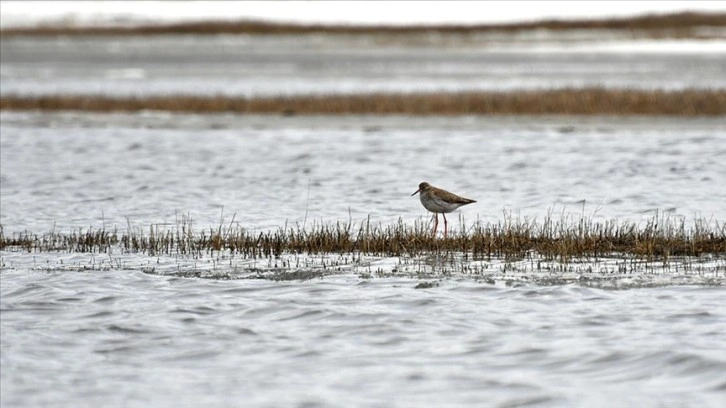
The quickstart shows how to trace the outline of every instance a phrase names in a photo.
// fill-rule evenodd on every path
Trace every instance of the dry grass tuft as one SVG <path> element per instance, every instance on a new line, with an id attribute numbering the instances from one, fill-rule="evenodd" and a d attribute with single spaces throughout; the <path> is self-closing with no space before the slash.
<path id="1" fill-rule="evenodd" d="M 215 113 L 230 112 L 242 114 L 323 115 L 513 115 L 668 115 L 683 116 L 726 115 L 726 89 L 703 90 L 693 89 L 671 91 L 661 90 L 636 90 L 593 88 L 568 88 L 562 89 L 500 92 L 414 93 L 391 93 L 324 95 L 310 95 L 250 98 L 221 96 L 169 96 L 123 97 L 66 95 L 22 96 L 9 95 L 0 97 L 0 110 L 80 111 L 97 112 L 135 112 L 145 110 L 197 113 Z"/>

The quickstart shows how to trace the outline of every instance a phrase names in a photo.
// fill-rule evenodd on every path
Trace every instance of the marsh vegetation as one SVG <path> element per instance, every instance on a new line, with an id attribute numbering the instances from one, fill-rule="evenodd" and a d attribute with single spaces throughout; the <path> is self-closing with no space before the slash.
<path id="1" fill-rule="evenodd" d="M 506 92 L 486 91 L 418 93 L 396 93 L 301 95 L 269 97 L 203 96 L 179 95 L 149 96 L 53 95 L 23 96 L 7 95 L 0 97 L 0 110 L 117 112 L 160 111 L 198 113 L 277 114 L 284 115 L 487 115 L 621 115 L 625 116 L 644 115 L 701 116 L 726 115 L 726 89 L 652 90 L 591 88 L 569 88 L 565 89 L 512 91 Z"/>
<path id="2" fill-rule="evenodd" d="M 685 256 L 726 255 L 726 225 L 700 218 L 689 225 L 682 219 L 655 217 L 643 223 L 616 220 L 597 222 L 587 218 L 573 219 L 547 217 L 541 221 L 508 215 L 496 223 L 476 223 L 467 227 L 463 221 L 446 239 L 432 236 L 428 223 L 417 221 L 412 225 L 401 222 L 391 225 L 376 225 L 368 221 L 357 223 L 351 221 L 315 225 L 311 227 L 285 226 L 273 231 L 253 231 L 231 222 L 227 225 L 195 231 L 191 219 L 184 217 L 176 225 L 151 225 L 145 230 L 129 228 L 125 231 L 98 229 L 74 230 L 67 233 L 52 231 L 40 235 L 28 232 L 5 235 L 0 229 L 0 250 L 20 250 L 30 252 L 64 251 L 69 252 L 107 252 L 113 247 L 129 253 L 141 253 L 154 256 L 167 255 L 204 255 L 222 251 L 248 258 L 272 258 L 287 254 L 317 255 L 322 254 L 359 254 L 377 256 L 418 256 L 430 253 L 458 253 L 474 259 L 521 258 L 532 252 L 543 258 L 565 262 L 571 259 L 628 256 L 652 261 Z"/>

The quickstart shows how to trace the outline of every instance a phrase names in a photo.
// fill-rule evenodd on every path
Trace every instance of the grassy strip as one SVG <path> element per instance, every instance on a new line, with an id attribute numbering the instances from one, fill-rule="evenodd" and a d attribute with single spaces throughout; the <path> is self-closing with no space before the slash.
<path id="1" fill-rule="evenodd" d="M 231 112 L 245 114 L 321 115 L 371 114 L 416 115 L 538 115 L 556 114 L 569 115 L 670 115 L 681 116 L 726 115 L 726 89 L 702 90 L 694 89 L 673 91 L 657 90 L 631 90 L 596 88 L 578 89 L 565 89 L 503 92 L 409 93 L 386 93 L 331 95 L 310 95 L 248 98 L 221 96 L 165 96 L 127 97 L 63 95 L 21 96 L 12 95 L 0 97 L 0 110 L 80 111 L 99 112 L 135 112 L 145 110 L 196 113 L 214 113 Z"/>
<path id="2" fill-rule="evenodd" d="M 40 236 L 29 233 L 15 234 L 9 237 L 4 236 L 0 227 L 0 250 L 17 248 L 30 252 L 62 251 L 75 252 L 107 252 L 113 247 L 120 246 L 123 251 L 153 255 L 196 255 L 224 251 L 247 258 L 268 258 L 290 253 L 310 255 L 332 253 L 355 253 L 380 256 L 416 256 L 434 252 L 462 253 L 477 259 L 524 257 L 533 252 L 545 258 L 566 262 L 571 259 L 606 257 L 616 254 L 634 256 L 642 259 L 667 261 L 671 257 L 710 254 L 726 257 L 726 225 L 712 224 L 704 220 L 697 220 L 692 226 L 686 226 L 685 221 L 658 217 L 642 224 L 615 221 L 597 222 L 584 218 L 574 222 L 566 220 L 556 221 L 547 216 L 542 223 L 526 219 L 515 219 L 510 216 L 495 224 L 478 224 L 454 233 L 445 239 L 435 238 L 430 233 L 430 226 L 420 223 L 406 225 L 401 222 L 387 226 L 374 226 L 367 222 L 357 226 L 350 222 L 316 226 L 309 229 L 284 227 L 276 231 L 255 233 L 240 227 L 221 227 L 197 233 L 192 231 L 191 221 L 184 221 L 172 229 L 162 229 L 158 226 L 150 226 L 147 234 L 140 232 L 119 233 L 100 230 L 75 231 L 68 234 L 53 232 Z"/>
<path id="3" fill-rule="evenodd" d="M 532 22 L 501 24 L 456 25 L 415 25 L 399 26 L 383 25 L 367 26 L 275 23 L 260 21 L 208 21 L 149 25 L 97 27 L 89 26 L 83 27 L 48 25 L 33 27 L 19 27 L 0 30 L 2 37 L 23 36 L 65 36 L 82 35 L 86 36 L 103 35 L 111 36 L 181 34 L 213 35 L 221 34 L 275 35 L 333 34 L 338 35 L 371 35 L 375 34 L 394 35 L 450 34 L 466 35 L 489 33 L 514 33 L 533 30 L 565 31 L 574 30 L 623 30 L 650 37 L 663 38 L 687 38 L 703 36 L 696 30 L 702 27 L 726 27 L 726 13 L 702 13 L 687 12 L 681 13 L 595 20 L 548 20 Z"/>

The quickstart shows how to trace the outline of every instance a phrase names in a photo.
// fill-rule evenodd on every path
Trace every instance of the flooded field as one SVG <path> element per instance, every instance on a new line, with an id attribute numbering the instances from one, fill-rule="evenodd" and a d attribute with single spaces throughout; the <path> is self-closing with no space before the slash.
<path id="1" fill-rule="evenodd" d="M 112 248 L 107 251 L 28 252 L 14 247 L 2 251 L 2 405 L 192 406 L 207 403 L 224 406 L 336 406 L 343 399 L 356 406 L 468 406 L 623 406 L 670 404 L 717 407 L 724 402 L 726 363 L 723 358 L 726 317 L 722 301 L 726 267 L 724 258 L 707 256 L 648 261 L 625 257 L 541 261 L 533 253 L 520 258 L 468 259 L 454 250 L 406 258 L 365 254 L 294 255 L 247 258 L 227 252 L 160 255 Z M 378 225 L 428 223 L 429 218 L 412 192 L 423 179 L 478 200 L 450 217 L 454 235 L 477 223 L 498 222 L 508 215 L 542 220 L 548 213 L 564 219 L 629 220 L 643 226 L 655 216 L 690 224 L 702 218 L 713 229 L 725 217 L 725 132 L 721 119 L 573 118 L 242 117 L 226 115 L 3 113 L 0 130 L 1 222 L 5 237 L 23 232 L 63 234 L 101 228 L 150 236 L 150 228 L 171 229 L 189 221 L 196 232 L 217 230 L 221 225 L 260 234 L 286 225 L 307 228 L 340 221 Z"/>
<path id="2" fill-rule="evenodd" d="M 516 116 L 326 116 L 140 113 L 0 112 L 0 406 L 47 406 L 399 407 L 480 406 L 507 407 L 721 407 L 726 405 L 726 336 L 724 222 L 726 218 L 726 126 L 722 117 Z M 595 86 L 636 89 L 724 89 L 724 40 L 592 38 L 579 31 L 553 39 L 537 32 L 511 37 L 467 37 L 469 42 L 430 36 L 407 43 L 378 36 L 206 36 L 1 38 L 0 95 L 202 95 L 262 96 L 396 91 L 519 90 Z M 450 240 L 430 237 L 431 219 L 413 193 L 422 180 L 478 201 L 449 215 Z"/>

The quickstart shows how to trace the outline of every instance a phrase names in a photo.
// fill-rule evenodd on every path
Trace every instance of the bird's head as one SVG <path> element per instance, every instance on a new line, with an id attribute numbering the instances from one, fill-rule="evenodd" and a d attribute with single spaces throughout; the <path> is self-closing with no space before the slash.
<path id="1" fill-rule="evenodd" d="M 418 189 L 410 196 L 412 196 L 423 191 L 425 191 L 432 186 L 426 182 L 423 182 L 419 184 Z"/>

